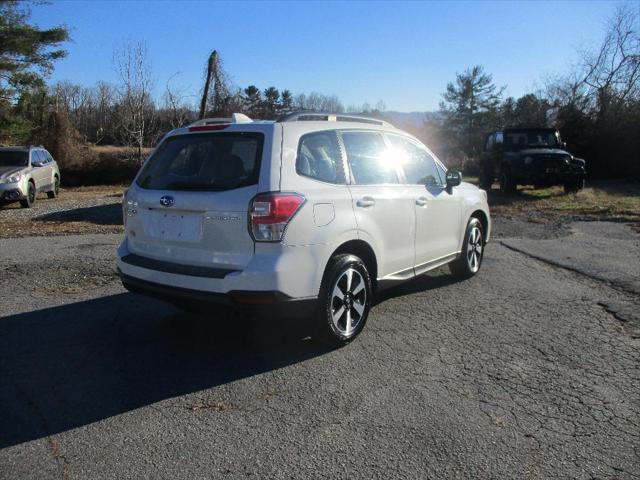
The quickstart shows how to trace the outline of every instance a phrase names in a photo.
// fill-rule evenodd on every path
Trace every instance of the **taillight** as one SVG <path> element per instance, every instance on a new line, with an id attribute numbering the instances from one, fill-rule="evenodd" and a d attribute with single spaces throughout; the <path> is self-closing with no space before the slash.
<path id="1" fill-rule="evenodd" d="M 127 223 L 127 218 L 137 214 L 138 203 L 127 198 L 128 190 L 125 190 L 123 194 L 122 201 L 123 224 L 124 224 L 125 228 Z"/>
<path id="2" fill-rule="evenodd" d="M 287 193 L 267 193 L 265 194 L 260 194 L 253 199 L 250 209 L 250 227 L 252 235 L 255 241 L 274 242 L 281 241 L 286 227 L 289 222 L 304 202 L 305 198 L 299 194 Z"/>

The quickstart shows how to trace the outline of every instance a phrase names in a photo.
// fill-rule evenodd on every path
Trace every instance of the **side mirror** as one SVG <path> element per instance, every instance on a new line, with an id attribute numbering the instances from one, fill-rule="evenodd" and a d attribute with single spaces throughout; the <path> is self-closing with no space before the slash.
<path id="1" fill-rule="evenodd" d="M 32 161 L 32 164 L 31 162 L 32 167 L 42 167 L 43 165 L 43 163 L 38 161 Z"/>
<path id="2" fill-rule="evenodd" d="M 568 142 L 564 141 L 562 143 L 563 148 L 566 149 L 567 147 L 567 143 Z"/>
<path id="3" fill-rule="evenodd" d="M 446 187 L 447 191 L 451 193 L 452 188 L 461 184 L 462 180 L 462 173 L 458 170 L 448 170 L 446 174 Z"/>

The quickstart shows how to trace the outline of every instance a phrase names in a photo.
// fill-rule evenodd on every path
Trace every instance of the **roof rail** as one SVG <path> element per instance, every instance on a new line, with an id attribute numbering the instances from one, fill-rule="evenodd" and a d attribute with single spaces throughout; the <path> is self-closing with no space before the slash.
<path id="1" fill-rule="evenodd" d="M 241 113 L 233 113 L 231 117 L 227 118 L 220 117 L 212 118 L 206 118 L 198 120 L 190 124 L 189 126 L 215 125 L 218 124 L 234 124 L 251 123 L 254 121 L 249 117 Z"/>
<path id="2" fill-rule="evenodd" d="M 363 123 L 393 127 L 390 123 L 380 119 L 348 114 L 325 112 L 301 111 L 303 112 L 295 112 L 282 116 L 275 121 L 281 123 L 287 122 L 302 121 L 315 121 L 348 122 Z"/>

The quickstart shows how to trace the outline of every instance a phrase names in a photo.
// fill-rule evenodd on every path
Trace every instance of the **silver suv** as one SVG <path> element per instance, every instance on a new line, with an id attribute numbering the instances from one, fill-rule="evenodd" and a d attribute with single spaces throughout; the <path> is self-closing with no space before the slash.
<path id="1" fill-rule="evenodd" d="M 338 114 L 291 114 L 274 122 L 254 121 L 239 113 L 231 119 L 208 119 L 168 133 L 151 154 L 123 198 L 125 237 L 117 252 L 122 282 L 127 289 L 184 305 L 190 302 L 216 302 L 255 308 L 277 307 L 286 314 L 313 315 L 321 337 L 337 346 L 351 341 L 362 331 L 376 291 L 446 264 L 460 277 L 471 277 L 479 271 L 491 226 L 486 192 L 461 181 L 461 173 L 447 169 L 419 140 L 383 121 Z"/>
<path id="2" fill-rule="evenodd" d="M 30 208 L 35 203 L 37 193 L 46 192 L 49 198 L 55 198 L 59 195 L 60 172 L 57 164 L 47 150 L 40 146 L 11 146 L 9 147 L 0 147 L 0 202 L 4 203 L 20 201 L 22 208 Z"/>

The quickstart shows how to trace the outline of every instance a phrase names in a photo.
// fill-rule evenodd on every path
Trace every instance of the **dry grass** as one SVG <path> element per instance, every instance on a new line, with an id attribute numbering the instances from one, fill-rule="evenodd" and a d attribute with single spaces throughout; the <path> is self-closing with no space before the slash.
<path id="1" fill-rule="evenodd" d="M 106 204 L 118 204 L 123 193 L 127 187 L 123 185 L 111 185 L 107 186 L 97 186 L 66 188 L 61 189 L 61 195 L 56 199 L 49 199 L 40 194 L 34 208 L 29 210 L 22 210 L 18 202 L 0 207 L 0 238 L 13 237 L 57 235 L 100 233 L 120 233 L 124 230 L 121 224 L 115 224 L 110 218 L 105 221 L 101 221 L 88 212 L 85 218 L 73 213 L 76 209 L 86 207 L 88 203 L 97 199 L 104 200 Z M 50 214 L 52 210 L 60 213 L 62 218 L 58 220 L 47 219 L 45 222 L 42 217 Z M 69 218 L 64 218 L 65 212 L 70 212 Z M 28 218 L 23 214 L 28 213 Z"/>
<path id="2" fill-rule="evenodd" d="M 494 188 L 489 197 L 492 215 L 497 216 L 519 218 L 531 222 L 543 223 L 567 219 L 591 219 L 633 222 L 640 233 L 640 183 L 606 182 L 593 182 L 577 194 L 565 195 L 561 186 L 542 189 L 521 188 L 516 195 L 503 196 Z M 0 207 L 0 237 L 82 234 L 87 233 L 121 233 L 124 229 L 119 223 L 119 200 L 127 187 L 123 185 L 104 185 L 69 188 L 64 188 L 59 199 L 49 200 L 42 195 L 29 217 L 22 214 L 18 203 Z M 102 206 L 86 207 L 96 204 L 97 199 Z M 56 216 L 51 217 L 49 212 L 56 212 Z"/>
<path id="3" fill-rule="evenodd" d="M 97 185 L 93 186 L 73 187 L 65 187 L 60 189 L 60 194 L 59 198 L 52 201 L 71 202 L 91 199 L 112 197 L 115 198 L 121 198 L 123 193 L 129 185 Z M 0 207 L 2 210 L 21 209 L 20 203 L 16 202 Z M 44 195 L 39 194 L 36 206 L 41 205 L 40 200 L 48 201 Z"/>
<path id="4" fill-rule="evenodd" d="M 78 234 L 111 233 L 121 233 L 124 231 L 122 225 L 103 225 L 90 222 L 84 222 L 78 221 L 42 222 L 26 219 L 14 220 L 10 219 L 6 220 L 2 219 L 0 222 L 0 238 L 39 236 L 69 235 Z"/>
<path id="5" fill-rule="evenodd" d="M 489 201 L 493 215 L 513 217 L 518 216 L 527 216 L 531 221 L 553 219 L 570 216 L 591 219 L 621 221 L 640 222 L 640 183 L 636 183 L 616 181 L 592 181 L 581 191 L 576 194 L 565 194 L 562 186 L 557 186 L 541 189 L 534 189 L 530 187 L 519 187 L 517 195 L 502 196 L 498 191 L 499 186 L 495 183 L 489 197 Z M 468 178 L 464 180 L 477 184 L 477 178 Z"/>
<path id="6" fill-rule="evenodd" d="M 92 151 L 98 154 L 117 155 L 133 155 L 137 154 L 137 150 L 134 148 L 124 146 L 106 145 L 92 145 L 88 147 Z M 143 152 L 146 156 L 151 150 L 151 148 L 143 148 Z"/>

